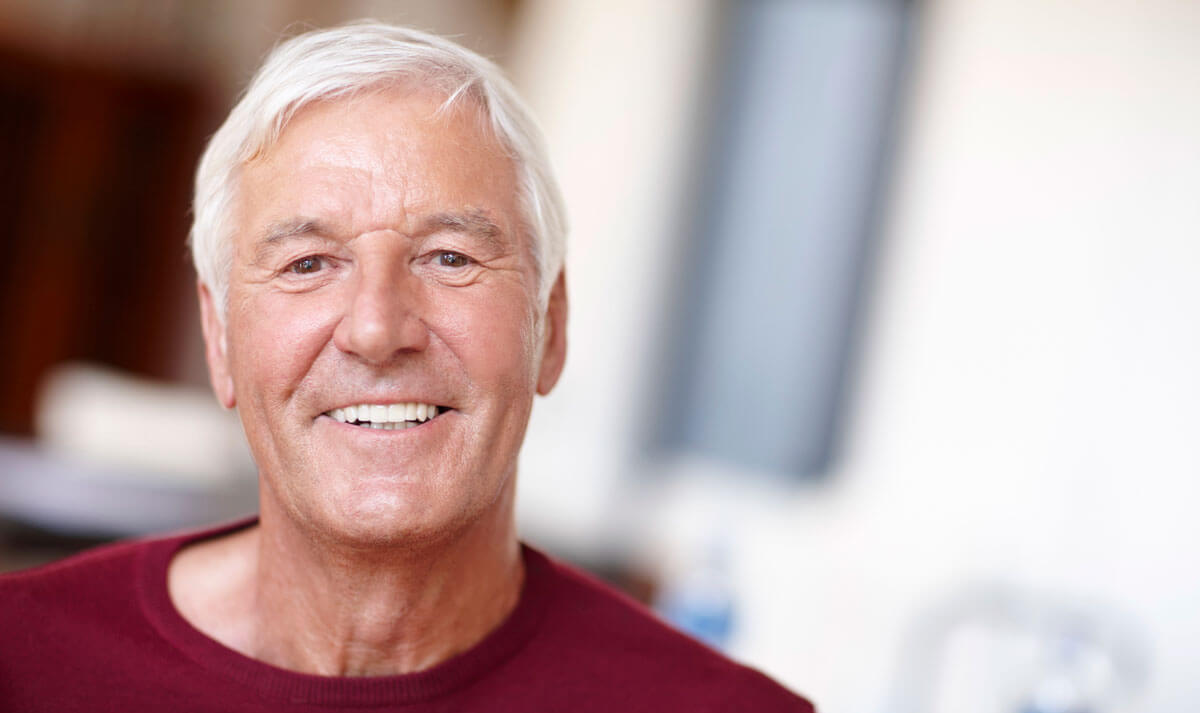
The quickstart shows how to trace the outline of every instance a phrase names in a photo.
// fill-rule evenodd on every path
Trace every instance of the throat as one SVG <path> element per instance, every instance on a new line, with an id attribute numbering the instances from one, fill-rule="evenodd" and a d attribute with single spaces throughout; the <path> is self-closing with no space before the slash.
<path id="1" fill-rule="evenodd" d="M 301 563 L 297 558 L 260 556 L 261 567 L 257 600 L 255 650 L 248 655 L 286 669 L 324 676 L 382 676 L 423 671 L 473 647 L 497 628 L 517 606 L 524 582 L 524 565 L 514 536 L 510 552 L 444 552 L 434 560 L 418 561 L 392 560 L 396 566 L 380 566 L 376 557 L 369 566 L 354 566 L 352 559 L 330 552 L 316 562 Z"/>

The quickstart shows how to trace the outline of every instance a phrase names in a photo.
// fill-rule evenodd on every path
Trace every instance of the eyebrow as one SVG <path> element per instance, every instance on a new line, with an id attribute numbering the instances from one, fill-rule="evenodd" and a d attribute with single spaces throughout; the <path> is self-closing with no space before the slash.
<path id="1" fill-rule="evenodd" d="M 423 221 L 413 236 L 425 236 L 443 230 L 449 230 L 478 238 L 487 244 L 488 248 L 498 252 L 502 251 L 504 246 L 501 240 L 502 230 L 482 211 L 477 210 L 464 213 L 456 212 L 443 212 L 432 215 Z"/>
<path id="2" fill-rule="evenodd" d="M 504 247 L 500 238 L 504 232 L 481 210 L 466 212 L 440 212 L 426 218 L 411 235 L 411 237 L 422 237 L 444 230 L 466 234 L 483 240 L 490 248 L 499 251 Z M 331 228 L 317 219 L 301 217 L 273 222 L 265 228 L 256 244 L 256 253 L 259 258 L 280 243 L 290 238 L 314 235 L 321 236 L 332 236 Z"/>
<path id="3" fill-rule="evenodd" d="M 268 225 L 263 231 L 258 241 L 259 245 L 276 244 L 288 238 L 316 234 L 328 235 L 328 228 L 318 220 L 306 218 L 295 218 L 273 222 Z"/>
<path id="4" fill-rule="evenodd" d="M 268 253 L 279 244 L 289 238 L 313 235 L 330 236 L 329 228 L 318 220 L 302 217 L 276 221 L 268 225 L 262 232 L 255 244 L 255 250 L 256 260 L 260 260 Z"/>

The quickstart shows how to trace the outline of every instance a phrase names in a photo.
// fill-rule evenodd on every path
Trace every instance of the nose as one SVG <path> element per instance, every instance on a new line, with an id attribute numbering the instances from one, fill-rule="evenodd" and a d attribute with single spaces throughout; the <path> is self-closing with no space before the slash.
<path id="1" fill-rule="evenodd" d="M 344 313 L 334 332 L 334 343 L 340 350 L 373 364 L 386 364 L 401 354 L 424 351 L 429 343 L 429 330 L 421 315 L 422 294 L 419 279 L 405 267 L 400 267 L 390 260 L 368 261 L 362 262 L 351 281 L 350 292 Z"/>

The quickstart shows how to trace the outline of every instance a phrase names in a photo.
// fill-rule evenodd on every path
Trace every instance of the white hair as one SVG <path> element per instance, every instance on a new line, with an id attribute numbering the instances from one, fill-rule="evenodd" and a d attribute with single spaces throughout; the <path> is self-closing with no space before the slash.
<path id="1" fill-rule="evenodd" d="M 562 198 L 551 170 L 541 131 L 511 84 L 493 62 L 449 40 L 414 29 L 362 21 L 333 29 L 312 31 L 283 42 L 271 52 L 202 155 L 196 175 L 192 225 L 189 240 L 197 273 L 212 293 L 219 314 L 224 317 L 233 252 L 235 199 L 241 165 L 270 149 L 296 111 L 313 102 L 346 97 L 391 84 L 414 83 L 446 94 L 443 111 L 466 98 L 478 104 L 496 139 L 512 157 L 518 178 L 518 199 L 539 277 L 539 304 L 544 304 L 564 261 L 566 221 Z"/>

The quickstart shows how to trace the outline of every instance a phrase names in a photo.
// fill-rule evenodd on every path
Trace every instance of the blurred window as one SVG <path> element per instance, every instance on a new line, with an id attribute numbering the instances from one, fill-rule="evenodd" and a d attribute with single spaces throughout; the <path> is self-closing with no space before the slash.
<path id="1" fill-rule="evenodd" d="M 715 116 L 687 240 L 678 330 L 668 356 L 664 425 L 656 444 L 659 449 L 699 453 L 770 472 L 810 477 L 824 471 L 831 459 L 844 398 L 855 323 L 871 247 L 901 65 L 913 8 L 909 2 L 881 0 L 756 0 L 731 4 Z"/>

